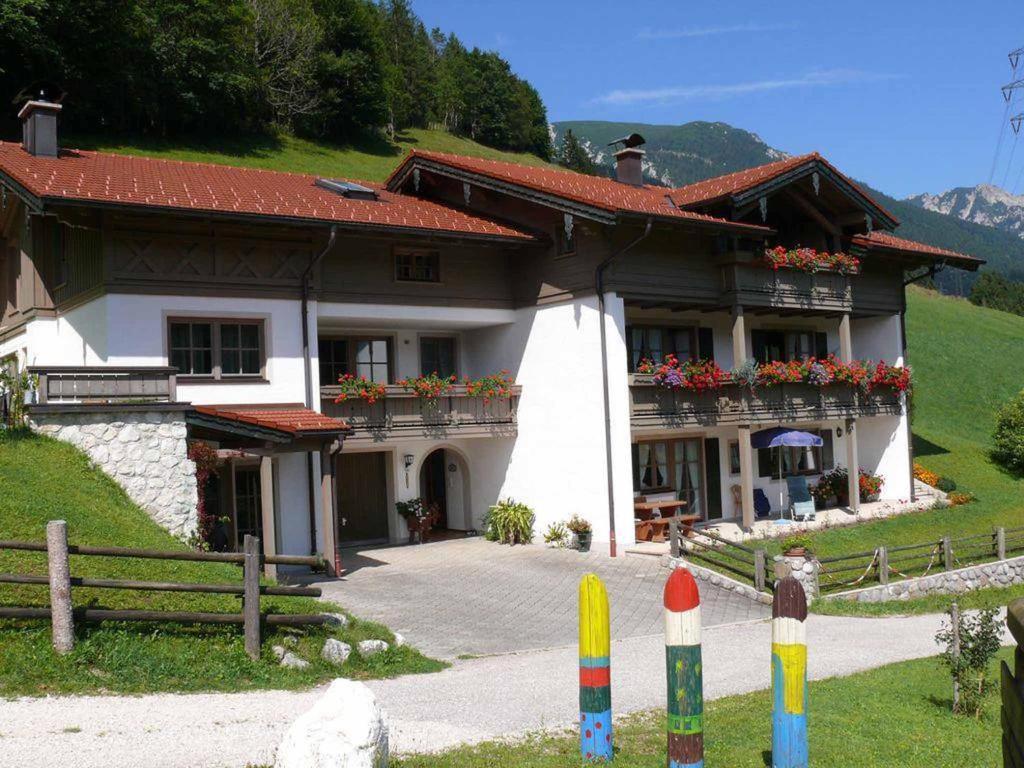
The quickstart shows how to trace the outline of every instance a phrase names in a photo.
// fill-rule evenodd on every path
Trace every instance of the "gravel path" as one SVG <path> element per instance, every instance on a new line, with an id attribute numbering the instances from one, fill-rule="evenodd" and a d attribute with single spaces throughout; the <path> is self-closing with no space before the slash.
<path id="1" fill-rule="evenodd" d="M 67 768 L 220 768 L 272 763 L 275 748 L 291 720 L 309 708 L 320 693 L 316 690 L 296 693 L 264 692 L 241 694 L 153 695 L 137 697 L 60 697 L 0 701 L 0 766 Z M 400 752 L 429 751 L 459 744 L 574 723 L 577 711 L 577 649 L 569 647 L 461 661 L 442 673 L 370 683 L 391 720 L 393 749 Z M 889 663 L 938 653 L 932 638 L 943 617 L 933 615 L 903 618 L 864 619 L 812 616 L 809 620 L 809 675 L 814 679 L 843 675 Z M 706 629 L 703 637 L 706 698 L 713 698 L 765 688 L 769 685 L 770 627 L 765 621 Z M 613 641 L 613 701 L 617 714 L 664 705 L 663 638 L 656 635 Z"/>

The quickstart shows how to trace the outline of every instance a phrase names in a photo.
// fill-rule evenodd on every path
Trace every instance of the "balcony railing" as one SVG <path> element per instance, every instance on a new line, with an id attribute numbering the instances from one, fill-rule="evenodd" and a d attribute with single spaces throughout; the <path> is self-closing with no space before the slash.
<path id="1" fill-rule="evenodd" d="M 852 276 L 833 272 L 808 273 L 795 269 L 785 269 L 773 270 L 757 260 L 735 262 L 723 267 L 724 296 L 741 305 L 752 306 L 764 306 L 783 309 L 799 309 L 849 312 L 853 306 Z"/>
<path id="2" fill-rule="evenodd" d="M 633 374 L 630 381 L 630 414 L 632 428 L 676 428 L 738 424 L 761 424 L 800 420 L 828 420 L 888 414 L 900 415 L 902 407 L 900 395 L 886 388 L 865 392 L 847 385 L 832 385 L 821 387 L 805 383 L 788 383 L 751 389 L 731 382 L 718 390 L 700 393 L 679 389 L 673 390 L 654 384 L 651 375 Z"/>
<path id="3" fill-rule="evenodd" d="M 484 397 L 470 395 L 464 385 L 454 385 L 450 391 L 435 399 L 421 398 L 396 385 L 388 385 L 384 397 L 371 404 L 357 398 L 335 403 L 340 388 L 333 386 L 321 387 L 321 409 L 324 414 L 345 419 L 355 431 L 345 442 L 378 442 L 391 439 L 426 437 L 432 438 L 486 436 L 509 437 L 516 435 L 516 414 L 521 388 L 513 387 L 511 397 L 495 397 L 486 402 Z"/>
<path id="4" fill-rule="evenodd" d="M 74 404 L 115 404 L 139 402 L 176 402 L 176 367 L 48 367 L 30 367 L 28 371 L 38 377 L 37 403 L 41 405 Z"/>

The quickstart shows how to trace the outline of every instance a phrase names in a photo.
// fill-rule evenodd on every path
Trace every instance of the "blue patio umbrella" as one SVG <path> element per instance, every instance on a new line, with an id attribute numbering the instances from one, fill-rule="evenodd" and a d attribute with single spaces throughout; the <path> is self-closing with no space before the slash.
<path id="1" fill-rule="evenodd" d="M 811 433 L 779 426 L 755 432 L 751 436 L 751 446 L 757 449 L 791 447 L 822 447 L 823 439 L 818 435 Z M 782 480 L 782 453 L 780 449 L 779 454 L 779 479 Z M 783 492 L 780 484 L 780 513 L 783 508 Z"/>

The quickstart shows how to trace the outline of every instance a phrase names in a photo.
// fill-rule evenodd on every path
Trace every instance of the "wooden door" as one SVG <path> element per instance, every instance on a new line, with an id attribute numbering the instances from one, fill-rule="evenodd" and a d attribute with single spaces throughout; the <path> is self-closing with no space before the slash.
<path id="1" fill-rule="evenodd" d="M 338 523 L 338 539 L 340 543 L 350 544 L 358 542 L 387 541 L 389 532 L 388 521 L 386 471 L 386 457 L 384 452 L 360 453 L 342 453 L 338 455 L 337 473 Z"/>
<path id="2" fill-rule="evenodd" d="M 447 475 L 447 468 L 446 455 L 444 449 L 438 449 L 429 455 L 423 464 L 421 490 L 424 503 L 429 506 L 436 504 L 440 515 L 434 527 L 440 529 L 448 528 L 447 517 L 446 483 Z"/>

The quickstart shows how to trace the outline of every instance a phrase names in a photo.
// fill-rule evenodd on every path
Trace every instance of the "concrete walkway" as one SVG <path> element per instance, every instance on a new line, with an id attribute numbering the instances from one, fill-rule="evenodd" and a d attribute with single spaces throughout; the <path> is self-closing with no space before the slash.
<path id="1" fill-rule="evenodd" d="M 0 701 L 0 766 L 75 768 L 232 768 L 273 763 L 274 750 L 290 722 L 314 703 L 319 690 L 296 693 L 262 692 L 243 694 L 155 695 L 136 697 L 70 697 Z M 463 661 L 440 673 L 370 683 L 390 718 L 392 749 L 401 752 L 438 750 L 453 745 L 574 724 L 577 713 L 577 650 L 574 646 Z M 812 679 L 843 675 L 892 662 L 937 654 L 933 638 L 942 616 L 872 619 L 812 616 L 809 620 L 809 673 Z M 769 686 L 770 626 L 763 621 L 706 630 L 704 637 L 705 693 L 710 699 Z M 664 706 L 663 637 L 658 635 L 617 640 L 612 649 L 613 702 L 616 714 Z"/>
<path id="2" fill-rule="evenodd" d="M 473 538 L 416 545 L 344 551 L 343 562 L 348 570 L 342 579 L 319 583 L 325 599 L 335 601 L 358 617 L 375 620 L 404 635 L 411 644 L 433 657 L 451 659 L 464 655 L 483 655 L 558 647 L 575 643 L 578 629 L 578 584 L 582 575 L 591 571 L 601 576 L 609 593 L 613 639 L 658 634 L 662 629 L 662 592 L 667 572 L 658 556 L 630 555 L 612 559 L 602 550 L 585 553 L 536 545 L 509 547 Z M 770 608 L 708 584 L 702 585 L 703 625 L 713 626 L 769 617 Z"/>

